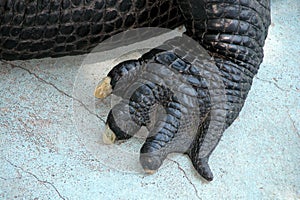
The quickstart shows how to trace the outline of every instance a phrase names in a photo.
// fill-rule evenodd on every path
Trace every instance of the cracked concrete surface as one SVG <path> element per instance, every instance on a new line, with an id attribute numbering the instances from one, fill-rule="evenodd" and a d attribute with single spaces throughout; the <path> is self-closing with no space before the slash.
<path id="1" fill-rule="evenodd" d="M 278 0 L 272 2 L 272 23 L 266 44 L 264 61 L 254 82 L 246 103 L 239 117 L 227 131 L 209 161 L 216 179 L 208 184 L 198 176 L 188 158 L 183 155 L 170 155 L 158 172 L 150 176 L 137 171 L 117 170 L 123 166 L 111 166 L 115 158 L 108 151 L 98 152 L 87 143 L 97 137 L 97 132 L 104 129 L 104 122 L 109 105 L 107 101 L 99 102 L 103 107 L 103 113 L 99 113 L 74 93 L 74 85 L 86 55 L 24 61 L 0 62 L 0 163 L 0 199 L 159 199 L 300 199 L 300 92 L 300 49 L 300 36 L 290 37 L 291 33 L 299 33 L 300 10 L 296 0 L 286 2 Z M 138 150 L 134 143 L 120 144 L 121 148 Z M 87 122 L 97 124 L 97 130 L 94 135 L 86 134 L 95 131 Z M 78 120 L 82 120 L 88 126 L 77 128 Z M 102 75 L 107 74 L 107 67 L 101 71 Z M 78 113 L 77 107 L 83 108 Z M 102 156 L 108 156 L 105 161 Z"/>
<path id="2" fill-rule="evenodd" d="M 198 199 L 201 199 L 198 192 L 197 187 L 195 185 L 190 179 L 187 175 L 185 171 L 180 165 L 177 161 L 167 158 L 167 160 L 169 160 L 175 163 L 176 163 L 177 166 L 180 171 L 183 171 L 181 172 L 185 175 L 184 176 L 192 186 L 194 188 L 195 192 L 196 195 Z"/>
<path id="3" fill-rule="evenodd" d="M 12 163 L 11 161 L 7 160 L 5 161 L 7 162 L 12 166 L 16 168 L 21 170 L 21 171 L 30 175 L 36 179 L 36 180 L 44 185 L 49 184 L 56 192 L 61 199 L 66 199 L 62 196 L 61 195 L 57 189 L 53 184 L 49 182 L 44 180 L 40 180 L 36 175 L 28 171 L 27 171 L 20 167 Z M 3 179 L 6 180 L 8 179 Z"/>

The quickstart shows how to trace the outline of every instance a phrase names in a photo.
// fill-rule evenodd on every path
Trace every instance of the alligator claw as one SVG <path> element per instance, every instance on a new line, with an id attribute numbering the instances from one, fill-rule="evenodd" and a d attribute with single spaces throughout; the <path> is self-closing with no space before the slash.
<path id="1" fill-rule="evenodd" d="M 106 129 L 103 135 L 103 142 L 106 144 L 112 144 L 114 143 L 116 139 L 116 135 L 114 133 L 109 127 L 110 126 L 106 126 Z"/>
<path id="2" fill-rule="evenodd" d="M 111 82 L 111 78 L 109 77 L 105 77 L 97 86 L 94 92 L 94 96 L 97 98 L 103 99 L 104 98 L 110 95 L 112 91 L 112 87 L 110 83 Z"/>

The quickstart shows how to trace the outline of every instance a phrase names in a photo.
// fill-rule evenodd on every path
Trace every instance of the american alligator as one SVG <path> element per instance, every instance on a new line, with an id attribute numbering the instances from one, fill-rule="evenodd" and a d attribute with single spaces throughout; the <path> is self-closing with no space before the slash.
<path id="1" fill-rule="evenodd" d="M 114 67 L 100 85 L 96 86 L 95 97 L 104 98 L 112 93 L 124 99 L 109 112 L 107 120 L 107 131 L 104 138 L 107 143 L 130 138 L 144 125 L 148 128 L 149 134 L 140 152 L 140 161 L 145 171 L 151 174 L 158 169 L 168 154 L 174 152 L 185 153 L 189 155 L 196 170 L 202 177 L 209 181 L 213 179 L 213 175 L 208 164 L 209 157 L 217 145 L 225 129 L 230 126 L 237 117 L 244 104 L 246 98 L 252 84 L 253 77 L 257 72 L 263 59 L 263 48 L 270 23 L 270 0 L 161 0 L 51 0 L 0 0 L 0 59 L 8 60 L 27 59 L 80 54 L 87 53 L 102 41 L 120 32 L 139 27 L 155 27 L 174 28 L 184 24 L 186 31 L 183 36 L 168 40 L 161 46 L 151 50 L 138 59 L 123 62 Z M 203 46 L 210 58 L 202 55 L 201 50 Z M 187 44 L 193 40 L 200 46 Z M 130 93 L 128 88 L 134 88 Z"/>

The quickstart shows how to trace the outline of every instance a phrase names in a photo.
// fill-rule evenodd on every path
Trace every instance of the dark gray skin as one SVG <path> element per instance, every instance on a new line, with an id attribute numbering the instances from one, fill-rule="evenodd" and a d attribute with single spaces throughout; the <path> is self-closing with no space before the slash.
<path id="1" fill-rule="evenodd" d="M 108 116 L 107 124 L 117 140 L 130 139 L 143 125 L 148 128 L 149 134 L 141 150 L 140 161 L 146 172 L 153 172 L 159 168 L 168 154 L 175 152 L 185 153 L 189 155 L 196 170 L 202 177 L 209 181 L 213 180 L 213 175 L 208 164 L 209 157 L 217 145 L 225 129 L 230 126 L 237 117 L 242 108 L 255 76 L 263 59 L 263 48 L 270 23 L 270 0 L 197 0 L 175 1 L 106 1 L 63 1 L 57 5 L 46 3 L 49 1 L 28 1 L 27 9 L 17 5 L 22 1 L 8 1 L 1 1 L 1 21 L 0 25 L 1 35 L 1 44 L 0 58 L 10 60 L 69 55 L 89 52 L 97 43 L 121 31 L 136 27 L 155 26 L 172 28 L 184 23 L 187 30 L 185 34 L 198 42 L 199 46 L 191 45 L 184 36 L 169 40 L 163 45 L 143 55 L 140 59 L 126 61 L 114 67 L 108 74 L 112 93 L 124 99 L 114 107 Z M 205 48 L 208 56 L 202 55 L 201 46 Z M 60 16 L 54 20 L 49 15 Z M 130 23 L 129 16 L 133 16 L 134 20 Z M 128 88 L 135 88 L 134 92 L 130 92 Z M 77 12 L 82 12 L 78 20 Z M 70 21 L 65 18 L 69 13 Z M 7 9 L 13 5 L 15 9 Z M 163 109 L 157 109 L 159 104 Z M 19 20 L 17 16 L 23 16 Z"/>
<path id="2" fill-rule="evenodd" d="M 46 57 L 57 57 L 67 55 L 73 55 L 87 53 L 99 43 L 113 35 L 120 32 L 137 27 L 158 27 L 173 28 L 183 24 L 183 18 L 176 3 L 171 0 L 156 1 L 150 0 L 58 0 L 54 1 L 46 0 L 0 0 L 0 59 L 10 60 L 39 58 Z"/>

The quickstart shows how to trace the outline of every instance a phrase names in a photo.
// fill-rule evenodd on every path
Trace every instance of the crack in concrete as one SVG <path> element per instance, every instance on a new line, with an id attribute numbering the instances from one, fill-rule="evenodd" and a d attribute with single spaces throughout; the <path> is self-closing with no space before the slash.
<path id="1" fill-rule="evenodd" d="M 0 179 L 4 180 L 5 181 L 13 180 L 18 179 L 22 179 L 21 175 L 20 177 L 18 176 L 19 177 L 14 177 L 8 178 L 0 177 Z"/>
<path id="2" fill-rule="evenodd" d="M 300 137 L 300 134 L 295 124 L 295 122 L 291 116 L 289 112 L 289 111 L 288 107 L 285 106 L 287 110 L 287 114 L 292 124 L 293 128 L 298 136 Z"/>
<path id="3" fill-rule="evenodd" d="M 179 170 L 183 172 L 184 176 L 193 187 L 195 191 L 195 193 L 197 197 L 197 198 L 201 200 L 200 195 L 199 197 L 198 191 L 195 185 L 194 184 L 187 175 L 185 171 L 180 165 L 178 162 L 169 158 L 166 158 L 176 164 Z"/>
<path id="4" fill-rule="evenodd" d="M 36 180 L 44 185 L 49 184 L 56 192 L 61 199 L 66 200 L 66 198 L 62 196 L 58 189 L 50 182 L 46 180 L 42 180 L 37 177 L 36 175 L 31 172 L 27 171 L 21 167 L 14 164 L 10 161 L 6 159 L 3 160 L 5 160 L 12 166 L 18 169 L 19 169 L 25 173 L 29 174 L 30 175 L 36 179 Z"/>
<path id="5" fill-rule="evenodd" d="M 296 90 L 291 88 L 290 89 L 286 89 L 281 87 L 276 83 L 272 81 L 263 79 L 257 76 L 255 76 L 255 78 L 261 81 L 269 83 L 275 85 L 275 88 L 276 86 L 279 90 L 289 92 L 291 90 L 296 92 L 300 92 Z"/>
<path id="6" fill-rule="evenodd" d="M 28 69 L 24 67 L 17 65 L 11 63 L 6 61 L 1 61 L 3 62 L 10 65 L 14 68 L 18 68 L 23 70 L 27 72 L 31 75 L 38 79 L 40 81 L 48 85 L 53 87 L 56 90 L 62 94 L 76 101 L 87 110 L 90 114 L 95 116 L 96 117 L 105 124 L 105 120 L 100 117 L 100 116 L 95 113 L 92 112 L 83 102 L 76 98 L 71 95 L 68 94 L 62 90 L 57 87 L 57 86 L 50 82 L 45 80 L 36 74 L 32 72 Z"/>

